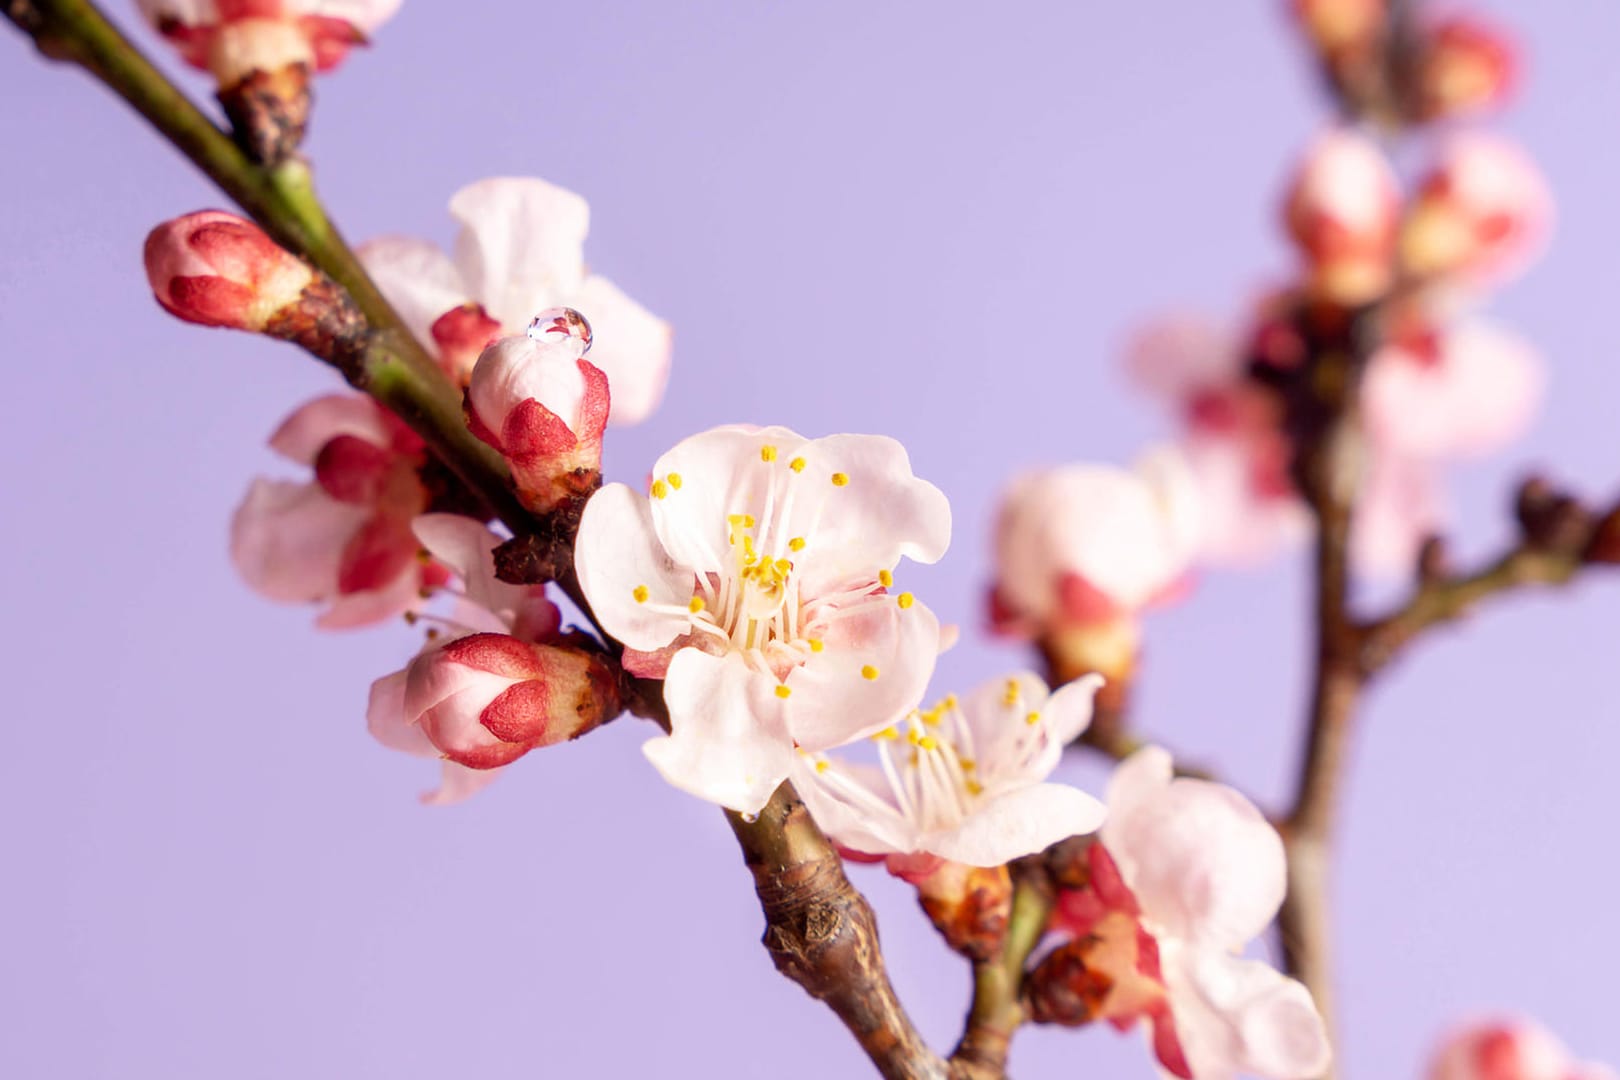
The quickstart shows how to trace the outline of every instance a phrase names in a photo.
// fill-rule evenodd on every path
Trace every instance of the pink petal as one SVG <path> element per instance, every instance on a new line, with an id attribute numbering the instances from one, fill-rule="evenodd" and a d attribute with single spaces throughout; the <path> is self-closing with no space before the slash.
<path id="1" fill-rule="evenodd" d="M 1411 573 L 1424 538 L 1441 530 L 1446 517 L 1441 488 L 1432 468 L 1423 462 L 1385 454 L 1374 459 L 1367 470 L 1352 526 L 1351 549 L 1353 562 L 1361 572 L 1373 575 L 1399 576 Z"/>
<path id="2" fill-rule="evenodd" d="M 368 731 L 377 741 L 386 747 L 419 757 L 436 758 L 440 756 L 419 726 L 406 713 L 405 704 L 406 668 L 375 680 L 370 689 L 366 718 Z"/>
<path id="3" fill-rule="evenodd" d="M 1240 375 L 1243 361 L 1242 352 L 1233 335 L 1220 324 L 1199 315 L 1182 314 L 1164 317 L 1141 328 L 1126 349 L 1126 368 L 1135 381 L 1150 392 L 1173 402 L 1183 402 L 1205 389 L 1232 381 Z"/>
<path id="4" fill-rule="evenodd" d="M 575 563 L 581 587 L 603 629 L 633 650 L 656 653 L 686 632 L 691 623 L 687 606 L 696 590 L 693 571 L 677 566 L 666 553 L 655 532 L 650 499 L 621 484 L 608 484 L 592 496 L 581 519 L 575 546 Z M 636 599 L 640 588 L 646 588 L 645 600 Z"/>
<path id="5" fill-rule="evenodd" d="M 1193 1076 L 1200 1078 L 1234 1076 L 1239 1073 L 1276 1080 L 1307 1080 L 1325 1071 L 1332 1057 L 1324 1023 L 1305 987 L 1261 962 L 1237 958 L 1215 949 L 1174 954 L 1165 966 L 1177 1036 Z"/>
<path id="6" fill-rule="evenodd" d="M 576 194 L 535 178 L 490 178 L 462 188 L 451 198 L 450 211 L 463 228 L 456 242 L 456 262 L 473 297 L 481 301 L 493 317 L 512 330 L 521 330 L 542 310 L 557 305 L 559 297 L 576 295 L 583 279 L 583 244 L 589 225 L 588 203 Z"/>
<path id="7" fill-rule="evenodd" d="M 775 680 L 751 670 L 740 655 L 712 656 L 695 648 L 680 651 L 671 663 L 665 686 L 665 699 L 671 717 L 672 734 L 651 740 L 643 748 L 647 757 L 669 783 L 696 796 L 745 814 L 758 812 L 793 769 L 796 756 L 782 716 L 782 701 L 773 694 Z"/>
<path id="8" fill-rule="evenodd" d="M 436 246 L 426 241 L 402 236 L 386 236 L 369 241 L 356 252 L 368 274 L 399 313 L 416 341 L 432 346 L 431 327 L 438 318 L 470 298 L 469 287 L 450 258 Z"/>
<path id="9" fill-rule="evenodd" d="M 232 519 L 230 557 L 246 583 L 263 597 L 282 602 L 314 602 L 333 596 L 337 592 L 339 569 L 345 546 L 371 516 L 370 510 L 334 501 L 316 485 L 256 479 Z"/>
<path id="10" fill-rule="evenodd" d="M 321 450 L 334 438 L 348 435 L 380 448 L 390 448 L 393 444 L 394 433 L 382 409 L 364 394 L 341 393 L 322 396 L 304 404 L 284 420 L 269 440 L 270 449 L 299 464 L 313 466 Z"/>

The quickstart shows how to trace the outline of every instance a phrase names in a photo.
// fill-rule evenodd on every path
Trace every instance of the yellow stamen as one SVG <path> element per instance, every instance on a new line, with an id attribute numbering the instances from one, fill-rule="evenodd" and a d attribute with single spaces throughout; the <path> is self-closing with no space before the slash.
<path id="1" fill-rule="evenodd" d="M 1010 679 L 1007 681 L 1004 699 L 1004 703 L 1009 706 L 1017 703 L 1020 697 L 1020 690 L 1019 685 L 1016 679 Z"/>
<path id="2" fill-rule="evenodd" d="M 891 726 L 878 732 L 871 736 L 872 740 L 893 741 L 899 739 L 899 732 L 895 727 Z"/>
<path id="3" fill-rule="evenodd" d="M 868 681 L 876 680 L 879 676 L 879 671 L 875 666 L 869 665 L 864 665 L 860 670 L 861 677 Z"/>
<path id="4" fill-rule="evenodd" d="M 902 609 L 908 609 L 913 606 L 915 599 L 912 593 L 908 592 L 903 592 L 897 598 L 898 606 Z"/>
<path id="5" fill-rule="evenodd" d="M 879 570 L 878 579 L 881 585 L 885 587 L 893 586 L 894 580 L 893 573 L 887 569 Z"/>
<path id="6" fill-rule="evenodd" d="M 794 457 L 789 463 L 789 467 L 796 473 L 802 473 L 806 465 L 806 460 L 802 457 Z"/>
<path id="7" fill-rule="evenodd" d="M 768 463 L 776 460 L 778 455 L 778 450 L 776 446 L 772 445 L 763 445 L 760 451 L 761 460 Z"/>
<path id="8" fill-rule="evenodd" d="M 680 474 L 673 472 L 667 475 L 667 480 L 669 487 L 675 490 L 679 490 L 682 486 L 683 480 Z"/>
<path id="9" fill-rule="evenodd" d="M 689 602 L 688 606 L 689 610 L 693 615 L 702 612 L 706 606 L 704 599 L 700 596 L 693 596 Z"/>
<path id="10" fill-rule="evenodd" d="M 917 746 L 924 751 L 931 751 L 936 750 L 939 746 L 938 740 L 932 736 L 924 736 L 918 740 Z"/>
<path id="11" fill-rule="evenodd" d="M 634 600 L 638 603 L 642 603 L 646 602 L 650 595 L 650 589 L 644 584 L 635 587 L 632 592 Z"/>
<path id="12" fill-rule="evenodd" d="M 1039 724 L 1041 719 L 1041 713 L 1032 711 L 1026 717 L 1026 723 L 1032 726 Z"/>
<path id="13" fill-rule="evenodd" d="M 818 760 L 815 764 L 815 769 L 818 774 L 826 772 L 830 766 L 830 762 L 824 759 L 822 760 Z"/>
<path id="14" fill-rule="evenodd" d="M 781 699 L 786 699 L 790 697 L 792 692 L 790 687 L 780 684 L 775 687 L 775 695 Z"/>
<path id="15" fill-rule="evenodd" d="M 846 486 L 850 483 L 850 478 L 846 473 L 840 472 L 834 472 L 831 477 L 831 481 L 834 486 L 841 487 Z"/>
<path id="16" fill-rule="evenodd" d="M 807 639 L 807 643 L 812 653 L 818 653 L 822 652 L 824 648 L 824 642 L 820 639 L 813 638 Z"/>
<path id="17" fill-rule="evenodd" d="M 972 779 L 967 779 L 965 783 L 965 787 L 970 794 L 976 796 L 982 794 L 984 788 L 982 784 Z"/>
<path id="18" fill-rule="evenodd" d="M 651 489 L 652 496 L 657 499 L 662 499 L 667 496 L 669 489 L 665 481 L 660 479 L 653 482 Z"/>
<path id="19" fill-rule="evenodd" d="M 803 537 L 795 537 L 790 540 L 788 545 L 790 550 L 796 553 L 804 549 L 807 542 Z"/>

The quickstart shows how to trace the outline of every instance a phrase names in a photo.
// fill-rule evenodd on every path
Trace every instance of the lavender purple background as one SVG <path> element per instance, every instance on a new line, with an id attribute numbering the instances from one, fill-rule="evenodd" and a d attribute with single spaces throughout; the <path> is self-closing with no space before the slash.
<path id="1" fill-rule="evenodd" d="M 366 685 L 413 649 L 403 627 L 330 637 L 246 592 L 226 562 L 226 519 L 252 473 L 277 469 L 262 440 L 297 401 L 334 385 L 328 373 L 287 347 L 183 326 L 160 315 L 140 278 L 139 245 L 152 223 L 222 199 L 105 93 L 79 74 L 47 68 L 0 32 L 0 344 L 10 385 L 0 402 L 8 740 L 0 765 L 0 1074 L 9 1077 L 811 1077 L 864 1075 L 864 1064 L 833 1018 L 770 968 L 748 879 L 718 812 L 664 786 L 638 755 L 647 729 L 628 719 L 576 745 L 532 755 L 474 803 L 444 811 L 418 807 L 431 767 L 373 746 L 361 722 Z M 679 436 L 732 419 L 897 435 L 954 503 L 958 534 L 945 562 L 906 580 L 967 634 L 941 668 L 942 690 L 1024 663 L 1022 654 L 979 633 L 989 509 L 999 482 L 1021 465 L 1077 458 L 1125 460 L 1168 424 L 1118 373 L 1119 342 L 1142 317 L 1178 304 L 1226 314 L 1290 265 L 1272 210 L 1285 169 L 1327 114 L 1277 4 L 728 4 L 450 5 L 411 0 L 370 51 L 322 86 L 312 146 L 324 195 L 353 238 L 400 230 L 449 240 L 447 196 L 488 174 L 537 174 L 587 194 L 595 211 L 589 258 L 677 328 L 677 366 L 664 410 L 609 442 L 609 472 L 633 480 Z M 1338 881 L 1345 1060 L 1352 1077 L 1416 1077 L 1435 1030 L 1473 1008 L 1540 1013 L 1585 1056 L 1620 1060 L 1612 987 L 1620 930 L 1613 916 L 1620 718 L 1612 677 L 1620 592 L 1595 580 L 1574 594 L 1517 599 L 1419 649 L 1374 691 L 1349 793 Z M 1620 216 L 1618 8 L 1604 0 L 1496 3 L 1525 33 L 1532 79 L 1505 124 L 1542 161 L 1560 200 L 1561 228 L 1550 256 L 1495 307 L 1545 348 L 1555 375 L 1543 419 L 1521 447 L 1455 474 L 1461 551 L 1482 554 L 1507 536 L 1504 491 L 1523 463 L 1550 463 L 1585 492 L 1615 493 Z M 1275 801 L 1297 752 L 1305 651 L 1301 560 L 1256 573 L 1211 573 L 1191 603 L 1153 618 L 1139 711 L 1141 727 Z M 948 1048 L 966 1000 L 966 973 L 882 873 L 855 871 L 878 905 L 892 973 L 925 1033 Z M 1014 1050 L 1020 1077 L 1150 1076 L 1143 1047 L 1111 1033 L 1027 1030 Z"/>

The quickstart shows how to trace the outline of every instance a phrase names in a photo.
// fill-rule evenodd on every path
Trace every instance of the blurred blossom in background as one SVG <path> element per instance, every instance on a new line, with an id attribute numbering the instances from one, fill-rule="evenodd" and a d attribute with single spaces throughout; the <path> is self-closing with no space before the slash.
<path id="1" fill-rule="evenodd" d="M 160 314 L 141 275 L 141 245 L 151 225 L 222 198 L 88 79 L 41 65 L 8 39 L 0 120 L 0 340 L 12 382 L 0 403 L 11 634 L 5 651 L 12 734 L 0 787 L 9 915 L 0 975 L 0 1075 L 65 1077 L 582 1076 L 811 1077 L 866 1074 L 858 1047 L 769 966 L 750 882 L 716 810 L 665 785 L 640 756 L 649 729 L 632 721 L 520 761 L 464 807 L 422 808 L 429 766 L 377 750 L 365 730 L 366 690 L 420 641 L 405 626 L 349 636 L 316 632 L 313 608 L 267 606 L 240 582 L 230 562 L 229 520 L 249 476 L 309 479 L 264 442 L 299 402 L 338 388 L 333 375 L 284 346 L 198 332 Z M 1011 476 L 1079 460 L 1121 466 L 1202 416 L 1160 380 L 1144 395 L 1126 365 L 1165 313 L 1204 312 L 1212 328 L 1167 339 L 1224 361 L 1301 263 L 1300 163 L 1333 118 L 1282 4 L 1049 6 L 990 21 L 979 6 L 826 4 L 796 9 L 624 2 L 550 11 L 507 0 L 467 8 L 417 0 L 320 84 L 308 145 L 327 201 L 352 241 L 408 235 L 451 249 L 450 196 L 484 176 L 539 176 L 590 199 L 589 260 L 635 301 L 652 356 L 675 327 L 675 362 L 660 410 L 606 441 L 604 475 L 639 487 L 655 457 L 689 432 L 736 419 L 894 435 L 951 500 L 956 534 L 942 562 L 907 569 L 907 585 L 964 632 L 939 693 L 1029 664 L 1020 642 L 983 633 L 997 501 Z M 1432 636 L 1372 692 L 1349 786 L 1337 882 L 1343 1065 L 1350 1076 L 1498 1079 L 1520 1051 L 1550 1080 L 1620 1056 L 1608 985 L 1620 943 L 1611 908 L 1620 708 L 1608 677 L 1617 589 L 1595 575 L 1571 592 L 1515 596 L 1473 624 Z M 1476 2 L 1523 44 L 1515 100 L 1490 129 L 1519 142 L 1547 178 L 1560 224 L 1539 262 L 1489 265 L 1489 324 L 1446 310 L 1448 333 L 1413 330 L 1407 354 L 1384 356 L 1369 419 L 1404 465 L 1419 459 L 1460 563 L 1499 549 L 1511 531 L 1511 486 L 1532 465 L 1585 494 L 1612 499 L 1620 462 L 1615 433 L 1620 155 L 1607 135 L 1620 113 L 1619 10 L 1598 0 L 1537 7 Z M 1274 805 L 1297 754 L 1307 645 L 1302 551 L 1283 542 L 1271 560 L 1202 574 L 1189 598 L 1163 610 L 1131 597 L 1136 726 Z M 892 978 L 928 1038 L 947 1046 L 967 1000 L 967 973 L 887 874 L 850 868 L 877 905 Z M 1030 1028 L 1013 1051 L 1019 1076 L 1148 1076 L 1142 1048 L 1109 1032 Z M 1426 363 L 1454 348 L 1490 367 L 1500 406 L 1447 430 L 1398 420 L 1445 392 Z M 1462 26 L 1422 92 L 1434 111 L 1471 104 L 1500 61 Z M 1538 1016 L 1573 1052 L 1513 1025 L 1440 1049 L 1460 1017 Z M 1365 288 L 1352 259 L 1310 279 L 1325 291 Z M 1410 261 L 1438 267 L 1451 249 L 1391 235 Z M 1102 791 L 1102 767 L 1070 758 L 1057 775 Z M 154 54 L 160 47 L 131 6 L 110 8 Z M 1426 152 L 1391 166 L 1414 183 L 1440 159 Z"/>

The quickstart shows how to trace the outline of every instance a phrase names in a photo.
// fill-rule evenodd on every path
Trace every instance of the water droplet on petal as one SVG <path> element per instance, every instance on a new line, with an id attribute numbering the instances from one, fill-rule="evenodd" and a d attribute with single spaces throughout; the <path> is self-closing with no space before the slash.
<path id="1" fill-rule="evenodd" d="M 581 355 L 588 352 L 593 340 L 592 328 L 584 315 L 572 308 L 558 307 L 545 310 L 533 318 L 526 332 L 530 339 L 545 343 L 557 343 L 569 338 L 578 341 L 581 346 Z"/>

